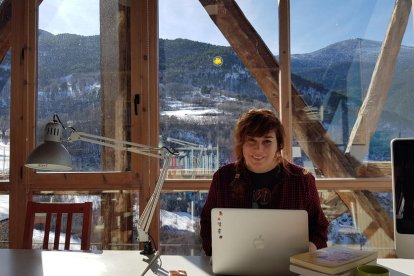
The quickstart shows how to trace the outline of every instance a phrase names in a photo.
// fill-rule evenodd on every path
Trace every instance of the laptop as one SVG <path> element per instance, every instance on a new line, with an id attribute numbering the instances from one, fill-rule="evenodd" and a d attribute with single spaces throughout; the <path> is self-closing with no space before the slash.
<path id="1" fill-rule="evenodd" d="M 214 208 L 211 212 L 212 244 L 212 269 L 215 274 L 234 275 L 296 275 L 289 271 L 290 260 L 290 256 L 308 251 L 309 242 L 308 235 L 308 216 L 306 210 L 260 209 L 218 208 Z"/>

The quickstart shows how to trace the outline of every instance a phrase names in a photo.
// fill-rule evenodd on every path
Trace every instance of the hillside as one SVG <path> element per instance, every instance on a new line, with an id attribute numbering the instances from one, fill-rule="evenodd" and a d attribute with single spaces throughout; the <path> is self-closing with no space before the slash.
<path id="1" fill-rule="evenodd" d="M 100 66 L 100 36 L 83 36 L 71 34 L 62 34 L 54 35 L 45 31 L 39 30 L 39 50 L 38 54 L 39 72 L 39 87 L 47 86 L 50 81 L 57 78 L 61 78 L 72 74 L 83 73 L 87 74 L 94 73 L 98 74 Z"/>
<path id="2" fill-rule="evenodd" d="M 219 46 L 183 39 L 167 40 L 161 39 L 159 46 L 160 51 L 159 60 L 161 92 L 161 98 L 174 96 L 175 91 L 171 91 L 171 86 L 175 88 L 178 86 L 198 88 L 224 90 L 249 99 L 266 101 L 255 80 L 253 79 L 230 47 Z M 380 42 L 360 39 L 353 39 L 335 43 L 312 53 L 293 55 L 291 65 L 294 83 L 304 95 L 308 103 L 315 106 L 320 106 L 328 93 L 334 92 L 340 94 L 347 90 L 350 108 L 358 107 L 361 101 L 361 97 L 367 90 L 372 72 L 381 46 Z M 39 84 L 40 90 L 46 91 L 53 79 L 66 77 L 76 74 L 97 74 L 95 79 L 99 81 L 99 36 L 82 36 L 70 34 L 53 35 L 41 30 L 39 38 L 39 79 L 43 81 Z M 412 52 L 412 47 L 402 47 L 395 74 L 395 79 L 390 94 L 390 99 L 387 103 L 387 110 L 400 110 L 402 114 L 414 115 L 411 107 L 413 101 L 403 96 L 411 94 L 400 91 L 409 91 L 410 87 L 406 80 L 412 77 L 414 70 L 408 70 L 414 67 Z M 216 56 L 221 56 L 224 62 L 222 66 L 214 66 L 211 60 Z M 319 95 L 309 95 L 309 89 L 314 90 L 310 93 Z M 329 110 L 329 105 L 324 107 Z M 399 91 L 396 99 L 396 91 Z"/>

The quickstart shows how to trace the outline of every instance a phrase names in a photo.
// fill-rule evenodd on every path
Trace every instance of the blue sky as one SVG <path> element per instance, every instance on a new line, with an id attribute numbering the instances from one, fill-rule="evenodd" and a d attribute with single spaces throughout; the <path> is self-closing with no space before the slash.
<path id="1" fill-rule="evenodd" d="M 304 53 L 314 51 L 336 42 L 352 38 L 362 38 L 382 41 L 393 9 L 394 1 L 388 0 L 292 0 L 291 4 L 291 53 Z M 160 28 L 160 37 L 169 39 L 184 38 L 216 45 L 228 45 L 227 41 L 215 26 L 198 0 L 160 0 L 159 8 Z M 40 28 L 55 34 L 60 33 L 74 33 L 84 35 L 99 34 L 99 0 L 44 0 L 41 5 L 39 23 Z M 246 16 L 274 54 L 278 53 L 278 13 L 276 0 L 236 0 Z M 413 21 L 410 15 L 406 34 L 402 44 L 413 47 Z"/>
<path id="2" fill-rule="evenodd" d="M 64 33 L 69 33 L 85 35 L 92 35 L 99 34 L 99 0 L 43 0 L 39 9 L 39 28 L 55 34 Z"/>

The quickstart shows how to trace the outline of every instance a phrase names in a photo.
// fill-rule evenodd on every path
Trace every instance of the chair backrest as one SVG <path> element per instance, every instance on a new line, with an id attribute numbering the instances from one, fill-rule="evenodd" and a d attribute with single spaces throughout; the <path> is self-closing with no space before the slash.
<path id="1" fill-rule="evenodd" d="M 62 215 L 67 214 L 65 241 L 64 250 L 70 250 L 70 242 L 71 238 L 73 214 L 81 213 L 83 216 L 82 221 L 81 250 L 89 250 L 90 248 L 91 225 L 92 211 L 92 202 L 78 203 L 41 203 L 29 201 L 27 205 L 25 226 L 24 233 L 23 247 L 26 249 L 32 249 L 34 224 L 35 225 L 36 214 L 46 214 L 43 242 L 43 249 L 48 249 L 49 245 L 49 234 L 51 227 L 52 214 L 56 214 L 56 218 L 53 249 L 55 250 L 59 250 L 59 242 L 61 234 Z"/>

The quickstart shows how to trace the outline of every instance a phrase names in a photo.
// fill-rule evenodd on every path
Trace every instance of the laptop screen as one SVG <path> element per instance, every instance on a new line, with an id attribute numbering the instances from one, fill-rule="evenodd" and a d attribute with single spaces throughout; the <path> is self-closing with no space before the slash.
<path id="1" fill-rule="evenodd" d="M 391 144 L 391 149 L 393 174 L 394 208 L 396 223 L 396 231 L 400 234 L 414 234 L 414 187 L 413 183 L 414 175 L 414 139 L 394 139 Z"/>
<path id="2" fill-rule="evenodd" d="M 212 243 L 212 269 L 215 274 L 260 275 L 289 275 L 290 256 L 308 251 L 309 242 L 308 237 L 308 216 L 305 210 L 260 209 L 216 208 L 211 211 Z"/>

